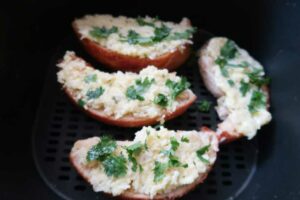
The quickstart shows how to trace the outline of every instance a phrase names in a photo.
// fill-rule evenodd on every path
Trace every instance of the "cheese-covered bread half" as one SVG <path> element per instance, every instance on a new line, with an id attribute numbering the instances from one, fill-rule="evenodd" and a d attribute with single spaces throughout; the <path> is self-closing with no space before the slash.
<path id="1" fill-rule="evenodd" d="M 111 68 L 126 71 L 139 71 L 149 65 L 154 65 L 159 68 L 174 69 L 181 65 L 188 58 L 192 41 L 192 37 L 195 30 L 191 25 L 187 18 L 183 18 L 180 23 L 166 22 L 162 21 L 157 18 L 145 17 L 131 18 L 123 16 L 115 17 L 111 15 L 87 15 L 79 19 L 74 20 L 72 24 L 74 31 L 85 48 L 95 59 Z"/>
<path id="2" fill-rule="evenodd" d="M 63 88 L 70 98 L 85 111 L 93 117 L 99 120 L 109 124 L 126 127 L 134 127 L 152 124 L 173 118 L 181 114 L 195 101 L 196 97 L 189 88 L 190 84 L 184 77 L 177 76 L 175 72 L 170 73 L 165 69 L 158 69 L 154 66 L 149 66 L 138 73 L 127 72 L 125 73 L 119 71 L 114 73 L 108 73 L 97 70 L 93 68 L 81 58 L 77 57 L 74 52 L 66 52 L 62 61 L 58 64 L 59 70 L 57 75 L 59 83 L 63 84 Z"/>
<path id="3" fill-rule="evenodd" d="M 70 155 L 70 159 L 72 164 L 82 177 L 92 185 L 95 192 L 104 192 L 115 196 L 119 195 L 124 198 L 135 199 L 172 199 L 180 197 L 192 189 L 205 179 L 216 159 L 216 154 L 218 150 L 218 140 L 215 133 L 207 129 L 200 131 L 173 131 L 162 127 L 158 130 L 151 127 L 144 127 L 136 133 L 133 141 L 115 141 L 108 137 L 95 137 L 77 141 L 72 148 Z"/>
<path id="4" fill-rule="evenodd" d="M 231 39 L 220 37 L 217 37 L 210 39 L 200 52 L 199 65 L 202 77 L 207 88 L 211 91 L 214 96 L 218 98 L 216 109 L 219 117 L 222 121 L 218 126 L 217 132 L 222 140 L 230 141 L 245 136 L 249 139 L 253 138 L 261 127 L 271 121 L 271 114 L 268 110 L 269 104 L 269 95 L 267 87 L 269 80 L 265 75 L 264 69 L 260 63 L 250 56 L 248 52 L 240 48 Z"/>

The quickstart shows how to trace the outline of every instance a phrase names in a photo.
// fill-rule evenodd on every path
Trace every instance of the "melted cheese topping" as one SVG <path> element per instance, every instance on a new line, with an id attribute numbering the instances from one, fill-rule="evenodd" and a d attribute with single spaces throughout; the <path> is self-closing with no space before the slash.
<path id="1" fill-rule="evenodd" d="M 240 64 L 245 61 L 250 64 L 247 68 L 231 67 L 226 67 L 228 70 L 229 77 L 225 77 L 223 76 L 219 65 L 214 62 L 209 64 L 211 65 L 208 70 L 214 75 L 210 77 L 212 79 L 221 94 L 217 101 L 218 103 L 216 109 L 220 118 L 224 120 L 219 126 L 217 131 L 220 135 L 224 130 L 231 134 L 242 134 L 246 136 L 250 139 L 256 135 L 257 130 L 261 128 L 261 126 L 267 123 L 271 120 L 271 114 L 264 105 L 258 108 L 257 112 L 253 113 L 250 112 L 248 106 L 250 104 L 252 93 L 258 90 L 264 93 L 261 89 L 250 83 L 250 90 L 244 97 L 240 90 L 242 80 L 249 84 L 249 76 L 245 73 L 257 69 L 262 70 L 261 75 L 264 75 L 264 71 L 261 64 L 250 56 L 247 51 L 236 46 L 238 50 L 237 56 L 229 61 L 232 64 Z M 215 38 L 210 40 L 204 53 L 204 56 L 208 56 L 210 60 L 215 61 L 220 54 L 221 49 L 227 41 L 227 38 Z M 229 84 L 228 80 L 233 80 L 234 85 Z"/>
<path id="2" fill-rule="evenodd" d="M 122 152 L 123 156 L 128 157 L 124 147 L 140 142 L 147 145 L 147 150 L 144 149 L 136 158 L 138 164 L 142 166 L 144 170 L 133 172 L 131 169 L 131 162 L 129 162 L 126 176 L 121 178 L 113 178 L 106 175 L 100 162 L 94 162 L 88 163 L 86 160 L 86 156 L 88 151 L 91 147 L 99 142 L 99 138 L 96 137 L 89 139 L 76 142 L 72 150 L 71 155 L 75 156 L 78 160 L 77 163 L 86 169 L 83 176 L 86 176 L 96 192 L 102 191 L 118 195 L 130 188 L 135 193 L 148 195 L 151 198 L 158 194 L 164 194 L 182 186 L 193 183 L 199 176 L 201 177 L 207 173 L 210 167 L 216 161 L 216 153 L 218 150 L 218 142 L 217 137 L 209 132 L 185 131 L 171 131 L 164 128 L 157 130 L 150 127 L 144 127 L 143 129 L 137 132 L 134 141 L 119 142 L 118 153 Z M 170 140 L 173 136 L 179 142 L 179 146 L 175 153 L 181 163 L 188 164 L 188 168 L 180 167 L 171 167 L 166 170 L 164 174 L 164 178 L 160 181 L 156 183 L 154 181 L 154 174 L 155 160 L 166 164 L 168 161 L 168 156 L 161 151 L 165 150 L 169 150 L 171 146 Z M 197 156 L 196 151 L 209 144 L 210 144 L 209 150 L 203 155 L 203 158 L 207 159 L 209 163 L 202 162 Z M 182 142 L 181 139 L 183 136 L 189 139 L 189 142 Z"/>
<path id="3" fill-rule="evenodd" d="M 132 18 L 128 18 L 124 16 L 114 17 L 110 15 L 87 15 L 82 18 L 74 21 L 75 24 L 83 38 L 87 38 L 92 40 L 98 43 L 102 46 L 111 50 L 125 55 L 134 56 L 153 59 L 166 53 L 174 52 L 178 49 L 180 50 L 184 49 L 186 44 L 192 44 L 191 38 L 189 39 L 168 40 L 164 40 L 158 43 L 151 45 L 143 46 L 130 44 L 126 42 L 121 42 L 122 38 L 121 36 L 127 36 L 129 30 L 133 30 L 139 34 L 143 37 L 149 37 L 154 36 L 154 28 L 150 26 L 142 26 L 137 23 L 136 19 Z M 147 16 L 144 21 L 153 23 L 154 21 L 155 26 L 161 27 L 162 23 L 171 28 L 171 34 L 178 32 L 180 33 L 192 28 L 190 22 L 187 18 L 183 18 L 181 22 L 178 24 L 171 22 L 163 22 Z M 89 34 L 93 27 L 104 27 L 109 29 L 115 26 L 118 28 L 118 32 L 110 34 L 107 38 L 98 39 L 93 37 Z"/>
<path id="4" fill-rule="evenodd" d="M 77 101 L 82 100 L 85 102 L 84 108 L 88 110 L 88 108 L 101 111 L 105 115 L 114 117 L 116 119 L 127 116 L 131 116 L 139 118 L 157 117 L 160 116 L 162 120 L 164 117 L 163 113 L 170 112 L 174 112 L 178 106 L 180 106 L 180 100 L 186 98 L 188 94 L 192 93 L 189 89 L 185 90 L 165 108 L 154 103 L 154 98 L 160 93 L 170 98 L 171 93 L 170 89 L 165 84 L 166 80 L 179 81 L 180 77 L 176 76 L 176 73 L 169 73 L 167 69 L 160 70 L 153 66 L 149 66 L 138 73 L 124 73 L 119 71 L 111 74 L 100 71 L 88 66 L 84 60 L 75 56 L 74 52 L 67 52 L 64 57 L 64 61 L 57 65 L 62 69 L 57 74 L 59 82 L 66 88 L 71 91 Z M 135 84 L 136 79 L 140 79 L 144 80 L 147 76 L 150 79 L 154 79 L 155 81 L 143 95 L 144 101 L 129 99 L 126 95 L 127 88 Z M 88 98 L 87 95 L 88 91 L 95 90 L 101 86 L 104 90 L 102 95 L 96 98 Z M 87 76 L 96 76 L 95 80 L 88 82 L 85 81 Z"/>

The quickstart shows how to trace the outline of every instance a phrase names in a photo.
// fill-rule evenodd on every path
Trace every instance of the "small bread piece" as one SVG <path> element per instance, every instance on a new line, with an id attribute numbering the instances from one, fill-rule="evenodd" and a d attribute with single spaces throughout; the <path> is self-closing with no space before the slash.
<path id="1" fill-rule="evenodd" d="M 267 85 L 269 79 L 264 77 L 264 70 L 260 63 L 250 56 L 247 51 L 239 47 L 232 41 L 226 38 L 220 37 L 216 37 L 209 40 L 207 44 L 203 46 L 200 51 L 199 66 L 200 73 L 206 86 L 211 93 L 218 99 L 216 109 L 219 117 L 222 121 L 218 126 L 217 132 L 221 141 L 224 142 L 229 142 L 245 136 L 249 139 L 253 138 L 261 127 L 266 124 L 271 120 L 271 115 L 268 110 L 269 104 L 269 93 Z"/>
<path id="2" fill-rule="evenodd" d="M 95 137 L 77 141 L 72 148 L 70 155 L 70 161 L 80 175 L 88 182 L 92 185 L 95 192 L 104 192 L 113 196 L 117 196 L 123 199 L 174 199 L 182 196 L 194 188 L 204 180 L 211 169 L 216 159 L 216 154 L 218 150 L 218 140 L 216 134 L 207 128 L 200 131 L 174 131 L 168 130 L 162 127 L 158 130 L 150 127 L 145 127 L 137 132 L 134 141 L 117 141 L 117 145 L 109 155 L 102 156 L 100 160 L 96 157 L 91 157 L 95 160 L 89 160 L 88 154 L 93 156 L 98 153 L 95 150 L 102 152 L 103 148 L 107 150 L 101 142 L 106 139 Z M 113 166 L 105 164 L 110 156 L 122 156 L 127 167 L 126 172 L 122 171 L 122 175 L 119 174 L 121 170 Z M 129 155 L 128 148 L 136 150 L 133 154 L 137 168 L 133 168 L 134 165 Z M 116 174 L 108 174 L 113 171 Z M 112 142 L 105 142 L 111 144 Z"/>
<path id="3" fill-rule="evenodd" d="M 144 69 L 139 74 L 118 72 L 112 74 L 99 71 L 93 68 L 81 58 L 77 57 L 74 52 L 67 52 L 62 60 L 57 66 L 61 69 L 58 73 L 58 81 L 63 85 L 63 89 L 74 104 L 79 105 L 82 110 L 92 117 L 98 120 L 108 124 L 124 127 L 137 127 L 154 124 L 158 122 L 174 118 L 185 112 L 188 108 L 196 99 L 196 97 L 191 90 L 188 89 L 189 83 L 183 78 L 176 76 L 176 73 L 169 73 L 166 69 L 159 70 L 153 66 Z M 178 83 L 178 87 L 183 87 L 176 97 L 172 97 L 172 90 L 165 84 L 168 80 L 174 83 Z"/>
<path id="4" fill-rule="evenodd" d="M 73 29 L 86 51 L 98 61 L 110 68 L 116 70 L 137 72 L 150 65 L 154 65 L 158 68 L 164 68 L 169 70 L 173 70 L 180 66 L 186 61 L 190 54 L 192 34 L 194 30 L 191 25 L 189 20 L 185 18 L 178 24 L 170 22 L 163 22 L 157 19 L 148 17 L 135 19 L 122 16 L 116 17 L 109 15 L 87 15 L 82 18 L 74 20 L 72 24 Z M 167 27 L 161 29 L 161 27 Z"/>

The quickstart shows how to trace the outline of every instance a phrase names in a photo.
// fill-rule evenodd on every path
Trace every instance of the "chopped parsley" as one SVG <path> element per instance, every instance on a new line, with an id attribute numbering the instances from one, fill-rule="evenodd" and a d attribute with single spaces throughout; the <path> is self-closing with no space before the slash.
<path id="1" fill-rule="evenodd" d="M 210 144 L 203 147 L 196 151 L 197 156 L 203 163 L 208 164 L 209 164 L 209 161 L 202 156 L 209 150 L 210 146 L 210 145 Z"/>
<path id="2" fill-rule="evenodd" d="M 84 107 L 84 106 L 86 103 L 84 100 L 80 99 L 77 101 L 77 102 L 80 107 Z"/>
<path id="3" fill-rule="evenodd" d="M 181 139 L 182 142 L 188 143 L 189 141 L 190 140 L 186 137 L 182 136 Z"/>
<path id="4" fill-rule="evenodd" d="M 233 80 L 230 79 L 227 81 L 230 86 L 233 87 L 235 84 Z"/>
<path id="5" fill-rule="evenodd" d="M 97 75 L 95 74 L 89 74 L 91 75 L 87 75 L 84 79 L 84 82 L 87 83 L 95 82 L 97 79 Z"/>
<path id="6" fill-rule="evenodd" d="M 126 148 L 128 154 L 128 158 L 132 163 L 133 164 L 132 169 L 135 173 L 136 172 L 138 164 L 136 160 L 135 156 L 138 156 L 141 152 L 145 146 L 145 145 L 140 142 L 138 142 L 136 143 L 131 145 Z M 140 170 L 142 169 L 140 165 L 138 166 L 140 166 Z"/>
<path id="7" fill-rule="evenodd" d="M 187 31 L 181 32 L 176 32 L 172 35 L 171 35 L 167 38 L 170 40 L 175 40 L 188 39 L 196 32 L 197 28 L 195 27 L 194 27 L 190 29 L 185 30 Z"/>
<path id="8" fill-rule="evenodd" d="M 154 99 L 154 103 L 161 106 L 162 107 L 166 107 L 168 104 L 168 100 L 167 96 L 166 96 L 163 94 L 159 93 Z"/>
<path id="9" fill-rule="evenodd" d="M 117 146 L 116 142 L 109 137 L 107 136 L 103 136 L 98 144 L 95 145 L 88 151 L 86 159 L 88 160 L 86 161 L 100 160 L 100 161 L 104 160 L 107 156 L 114 152 Z"/>
<path id="10" fill-rule="evenodd" d="M 252 94 L 251 98 L 250 103 L 248 106 L 249 111 L 253 114 L 253 113 L 257 112 L 257 110 L 261 107 L 267 106 L 266 105 L 266 96 L 262 93 L 264 92 L 258 91 L 254 91 Z"/>
<path id="11" fill-rule="evenodd" d="M 114 26 L 112 28 L 100 27 L 102 28 L 98 27 L 93 27 L 93 29 L 89 31 L 89 34 L 93 37 L 99 39 L 103 38 L 107 38 L 110 34 L 118 32 L 118 28 Z"/>
<path id="12" fill-rule="evenodd" d="M 209 112 L 212 104 L 212 102 L 205 100 L 203 100 L 199 102 L 198 109 L 202 112 Z"/>
<path id="13" fill-rule="evenodd" d="M 164 24 L 162 24 L 161 27 L 155 27 L 154 33 L 154 37 L 152 37 L 152 40 L 155 42 L 160 42 L 167 37 L 168 37 L 171 31 L 171 29 L 167 26 Z"/>
<path id="14" fill-rule="evenodd" d="M 187 168 L 188 165 L 187 164 L 183 164 L 180 162 L 178 157 L 172 154 L 170 154 L 169 157 L 168 165 L 169 169 L 171 167 L 182 167 Z"/>
<path id="15" fill-rule="evenodd" d="M 179 143 L 176 139 L 175 137 L 171 137 L 170 141 L 171 145 L 171 150 L 175 152 L 178 148 L 179 147 Z"/>
<path id="16" fill-rule="evenodd" d="M 129 30 L 128 35 L 127 33 L 127 37 L 123 37 L 123 39 L 121 39 L 121 41 L 126 42 L 130 44 L 137 45 L 137 44 L 140 45 L 144 46 L 151 45 L 154 43 L 151 37 L 143 37 L 138 33 L 133 30 Z"/>
<path id="17" fill-rule="evenodd" d="M 141 26 L 148 26 L 155 27 L 155 26 L 154 22 L 157 20 L 153 20 L 153 22 L 149 22 L 144 19 L 146 18 L 143 18 L 139 16 L 139 17 L 136 18 L 136 22 Z"/>
<path id="18" fill-rule="evenodd" d="M 242 95 L 243 96 L 245 96 L 250 89 L 250 84 L 245 82 L 243 79 L 240 83 L 241 87 L 240 85 L 240 88 L 239 88 Z"/>
<path id="19" fill-rule="evenodd" d="M 129 86 L 126 92 L 126 96 L 130 99 L 135 100 L 144 101 L 144 97 L 142 96 L 150 87 L 154 82 L 154 79 L 151 79 L 151 80 L 147 77 L 143 80 L 140 79 L 136 80 L 135 85 Z"/>
<path id="20" fill-rule="evenodd" d="M 93 99 L 99 98 L 104 92 L 105 91 L 102 87 L 98 87 L 100 88 L 96 88 L 95 90 L 88 90 L 86 94 L 86 95 L 88 99 L 88 100 Z"/>
<path id="21" fill-rule="evenodd" d="M 157 183 L 163 180 L 163 179 L 165 175 L 165 174 L 166 169 L 167 171 L 168 165 L 167 163 L 163 163 L 156 161 L 155 160 L 154 175 L 154 182 Z"/>
<path id="22" fill-rule="evenodd" d="M 218 66 L 219 65 L 221 72 L 224 77 L 228 77 L 229 75 L 227 69 L 225 67 L 227 63 L 227 60 L 225 58 L 219 57 L 215 60 L 215 62 Z"/>
<path id="23" fill-rule="evenodd" d="M 228 59 L 232 59 L 236 56 L 237 50 L 236 46 L 234 42 L 234 41 L 228 39 L 224 45 L 221 49 L 220 53 L 223 58 Z"/>
<path id="24" fill-rule="evenodd" d="M 171 95 L 172 99 L 174 99 L 185 90 L 189 88 L 191 84 L 189 83 L 185 77 L 183 77 L 179 80 L 181 81 L 176 82 L 169 79 L 167 80 L 165 84 L 171 91 Z"/>
<path id="25" fill-rule="evenodd" d="M 127 162 L 124 156 L 122 155 L 118 156 L 114 155 L 109 155 L 102 163 L 104 167 L 104 170 L 107 176 L 112 176 L 116 178 L 122 177 L 126 175 L 127 171 L 127 168 L 126 164 Z"/>
<path id="26" fill-rule="evenodd" d="M 261 74 L 262 70 L 261 69 L 257 69 L 252 72 L 248 73 L 247 74 L 250 80 L 250 84 L 251 82 L 252 84 L 258 86 L 256 87 L 261 87 L 261 86 L 269 84 L 270 80 L 270 78 L 268 77 L 263 77 Z"/>

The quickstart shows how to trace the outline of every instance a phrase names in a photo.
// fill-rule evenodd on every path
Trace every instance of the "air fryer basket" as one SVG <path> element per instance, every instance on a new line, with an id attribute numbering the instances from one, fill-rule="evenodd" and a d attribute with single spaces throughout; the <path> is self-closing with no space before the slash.
<path id="1" fill-rule="evenodd" d="M 299 54 L 300 32 L 298 25 L 300 24 L 299 5 L 293 1 L 254 1 L 226 1 L 204 1 L 200 7 L 194 2 L 188 2 L 184 5 L 173 3 L 152 2 L 147 7 L 143 2 L 133 1 L 128 4 L 126 0 L 119 3 L 111 1 L 96 2 L 88 6 L 81 3 L 74 5 L 69 1 L 65 1 L 63 6 L 55 4 L 51 8 L 38 11 L 36 16 L 38 25 L 33 36 L 36 40 L 37 51 L 41 49 L 32 60 L 43 61 L 35 63 L 37 69 L 40 63 L 47 63 L 49 69 L 44 84 L 36 119 L 32 141 L 32 145 L 34 161 L 40 175 L 48 187 L 58 195 L 56 199 L 107 199 L 111 198 L 101 193 L 94 193 L 90 185 L 84 182 L 70 165 L 68 155 L 73 144 L 76 140 L 104 134 L 110 134 L 117 139 L 133 139 L 133 134 L 137 129 L 130 128 L 126 129 L 107 125 L 90 118 L 81 112 L 69 101 L 56 80 L 56 63 L 63 55 L 66 50 L 72 50 L 101 70 L 108 71 L 84 52 L 72 32 L 69 24 L 74 17 L 79 17 L 87 13 L 109 13 L 135 16 L 149 14 L 153 16 L 158 15 L 165 19 L 178 21 L 181 16 L 188 16 L 197 27 L 208 30 L 216 35 L 228 36 L 250 51 L 253 56 L 262 62 L 272 79 L 271 86 L 271 110 L 273 117 L 271 124 L 259 130 L 258 134 L 252 141 L 245 139 L 221 146 L 215 166 L 205 182 L 197 187 L 182 199 L 225 200 L 223 199 L 251 200 L 280 199 L 295 200 L 300 198 L 300 170 L 299 144 L 300 139 L 299 106 L 299 71 L 300 58 Z M 196 103 L 181 116 L 166 123 L 167 128 L 188 130 L 197 129 L 203 125 L 215 129 L 218 122 L 218 117 L 213 109 L 208 113 L 202 113 L 198 111 Z M 178 74 L 186 76 L 192 84 L 192 89 L 198 97 L 197 101 L 205 99 L 215 102 L 215 100 L 205 88 L 199 74 L 194 53 L 189 61 L 178 70 Z M 211 35 L 203 30 L 196 37 L 195 52 Z M 57 27 L 54 32 L 51 23 L 56 22 Z M 66 37 L 61 41 L 62 35 Z M 44 7 L 40 5 L 35 8 Z"/>
<path id="2" fill-rule="evenodd" d="M 63 57 L 65 50 L 73 50 L 84 58 L 88 58 L 93 65 L 98 67 L 102 70 L 106 70 L 87 55 L 82 49 L 74 36 L 70 36 L 64 40 L 55 53 L 50 64 L 50 69 L 48 73 L 48 78 L 45 83 L 44 94 L 41 100 L 41 106 L 39 110 L 40 116 L 37 123 L 38 125 L 33 141 L 34 156 L 37 167 L 42 177 L 49 187 L 59 195 L 65 199 L 102 199 L 109 198 L 101 194 L 93 192 L 91 187 L 77 174 L 70 164 L 68 156 L 71 148 L 76 140 L 104 134 L 110 134 L 115 138 L 121 140 L 128 139 L 132 139 L 137 128 L 126 129 L 108 125 L 102 123 L 91 119 L 71 104 L 68 98 L 61 89 L 61 86 L 56 82 L 57 61 Z M 257 154 L 257 144 L 256 139 L 249 141 L 243 140 L 221 147 L 217 162 L 205 183 L 201 185 L 195 190 L 183 198 L 188 199 L 208 199 L 213 200 L 230 199 L 238 195 L 247 185 L 251 179 L 256 168 Z M 205 43 L 211 34 L 200 30 L 195 39 L 194 51 L 189 61 L 176 73 L 187 77 L 192 84 L 192 89 L 196 94 L 199 100 L 207 100 L 215 102 L 215 100 L 206 89 L 200 77 L 197 63 L 196 50 Z M 209 113 L 202 113 L 197 108 L 197 102 L 190 107 L 186 113 L 179 117 L 166 123 L 165 126 L 170 129 L 179 130 L 196 130 L 203 126 L 205 126 L 215 129 L 218 122 L 218 118 L 216 113 L 213 108 Z"/>

